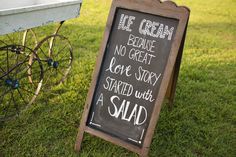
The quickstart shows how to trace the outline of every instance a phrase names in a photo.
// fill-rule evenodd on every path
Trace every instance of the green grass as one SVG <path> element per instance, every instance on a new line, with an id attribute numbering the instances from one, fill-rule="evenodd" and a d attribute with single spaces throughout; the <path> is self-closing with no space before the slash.
<path id="1" fill-rule="evenodd" d="M 172 111 L 168 111 L 168 107 L 165 104 L 162 109 L 149 154 L 152 157 L 161 156 L 168 157 L 172 156 L 187 157 L 201 156 L 218 157 L 236 157 L 236 39 L 236 0 L 227 0 L 223 1 L 217 0 L 193 0 L 189 1 L 183 0 L 177 0 L 176 2 L 181 5 L 186 5 L 191 8 L 191 15 L 180 74 L 178 82 L 174 107 Z M 42 92 L 34 105 L 20 115 L 17 119 L 9 121 L 5 123 L 0 123 L 0 152 L 7 157 L 48 156 L 63 157 L 61 156 L 70 157 L 78 156 L 87 157 L 122 157 L 137 156 L 137 155 L 117 146 L 115 146 L 98 138 L 86 135 L 83 141 L 83 146 L 80 156 L 74 152 L 74 148 L 77 132 L 92 74 L 95 64 L 103 34 L 108 13 L 111 2 L 103 0 L 86 0 L 83 4 L 80 18 L 67 21 L 63 27 L 61 34 L 68 36 L 74 48 L 74 60 L 72 72 L 65 84 L 54 87 L 50 92 Z M 55 25 L 50 25 L 36 30 L 40 34 L 50 34 Z"/>

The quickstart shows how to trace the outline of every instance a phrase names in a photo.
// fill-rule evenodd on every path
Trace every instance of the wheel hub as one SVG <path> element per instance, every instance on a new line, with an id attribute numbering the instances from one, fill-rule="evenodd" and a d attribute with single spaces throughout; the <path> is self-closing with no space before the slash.
<path id="1" fill-rule="evenodd" d="M 17 54 L 20 54 L 22 50 L 21 48 L 16 46 L 17 45 L 13 45 L 11 48 L 11 52 L 13 52 Z"/>
<path id="2" fill-rule="evenodd" d="M 18 89 L 20 85 L 18 80 L 14 80 L 10 78 L 8 79 L 6 79 L 5 82 L 7 86 L 12 88 L 13 89 Z"/>
<path id="3" fill-rule="evenodd" d="M 56 69 L 57 67 L 58 69 L 59 63 L 58 61 L 54 61 L 54 60 L 50 58 L 50 59 L 47 60 L 48 66 L 50 66 Z"/>

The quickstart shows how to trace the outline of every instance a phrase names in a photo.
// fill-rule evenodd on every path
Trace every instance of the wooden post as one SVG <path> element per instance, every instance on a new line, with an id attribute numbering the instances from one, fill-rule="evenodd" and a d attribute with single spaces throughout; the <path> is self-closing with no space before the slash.
<path id="1" fill-rule="evenodd" d="M 85 128 L 81 126 L 77 135 L 77 138 L 75 146 L 75 150 L 78 152 L 80 152 L 83 139 L 84 135 L 84 131 L 83 128 Z"/>

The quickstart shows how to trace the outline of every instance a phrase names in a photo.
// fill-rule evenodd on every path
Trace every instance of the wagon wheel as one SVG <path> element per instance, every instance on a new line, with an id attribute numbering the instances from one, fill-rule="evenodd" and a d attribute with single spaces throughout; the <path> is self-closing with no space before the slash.
<path id="1" fill-rule="evenodd" d="M 43 68 L 41 63 L 36 54 L 30 49 L 24 46 L 20 45 L 8 45 L 0 48 L 0 105 L 0 121 L 6 120 L 17 115 L 24 109 L 29 105 L 33 103 L 38 94 L 42 84 L 43 74 Z M 34 59 L 29 64 L 30 56 L 34 55 Z"/>
<path id="2" fill-rule="evenodd" d="M 32 29 L 28 29 L 28 30 L 17 32 L 11 33 L 1 37 L 2 42 L 3 42 L 8 45 L 22 45 L 32 49 L 35 48 L 35 47 L 37 44 L 38 43 L 37 38 L 35 33 Z"/>
<path id="3" fill-rule="evenodd" d="M 40 59 L 43 65 L 44 69 L 44 83 L 45 87 L 50 87 L 51 85 L 55 85 L 63 82 L 66 78 L 71 68 L 73 59 L 72 48 L 70 43 L 67 38 L 63 36 L 55 34 L 56 35 L 52 35 L 48 36 L 41 41 L 34 50 L 36 52 Z"/>

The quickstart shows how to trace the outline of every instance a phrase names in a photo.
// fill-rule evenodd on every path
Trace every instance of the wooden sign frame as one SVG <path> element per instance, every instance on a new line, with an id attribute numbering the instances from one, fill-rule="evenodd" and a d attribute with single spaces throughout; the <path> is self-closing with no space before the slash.
<path id="1" fill-rule="evenodd" d="M 113 0 L 106 27 L 103 40 L 100 49 L 100 53 L 97 59 L 96 68 L 93 75 L 93 79 L 88 94 L 83 114 L 81 121 L 76 143 L 75 146 L 76 151 L 80 151 L 83 138 L 85 132 L 103 139 L 123 147 L 144 157 L 148 156 L 150 146 L 154 132 L 159 116 L 162 104 L 165 97 L 169 100 L 170 104 L 174 104 L 173 103 L 175 92 L 181 61 L 184 44 L 189 16 L 191 11 L 186 7 L 182 6 L 178 6 L 173 2 L 169 1 L 161 2 L 158 0 Z M 115 15 L 118 8 L 127 9 L 169 18 L 177 19 L 179 22 L 174 39 L 172 44 L 170 53 L 164 73 L 159 92 L 157 96 L 151 117 L 150 121 L 143 144 L 141 148 L 121 140 L 121 139 L 111 136 L 100 131 L 94 129 L 86 125 L 86 124 L 91 106 L 93 97 L 98 79 L 100 70 L 105 52 L 107 43 L 112 29 L 112 26 Z"/>

